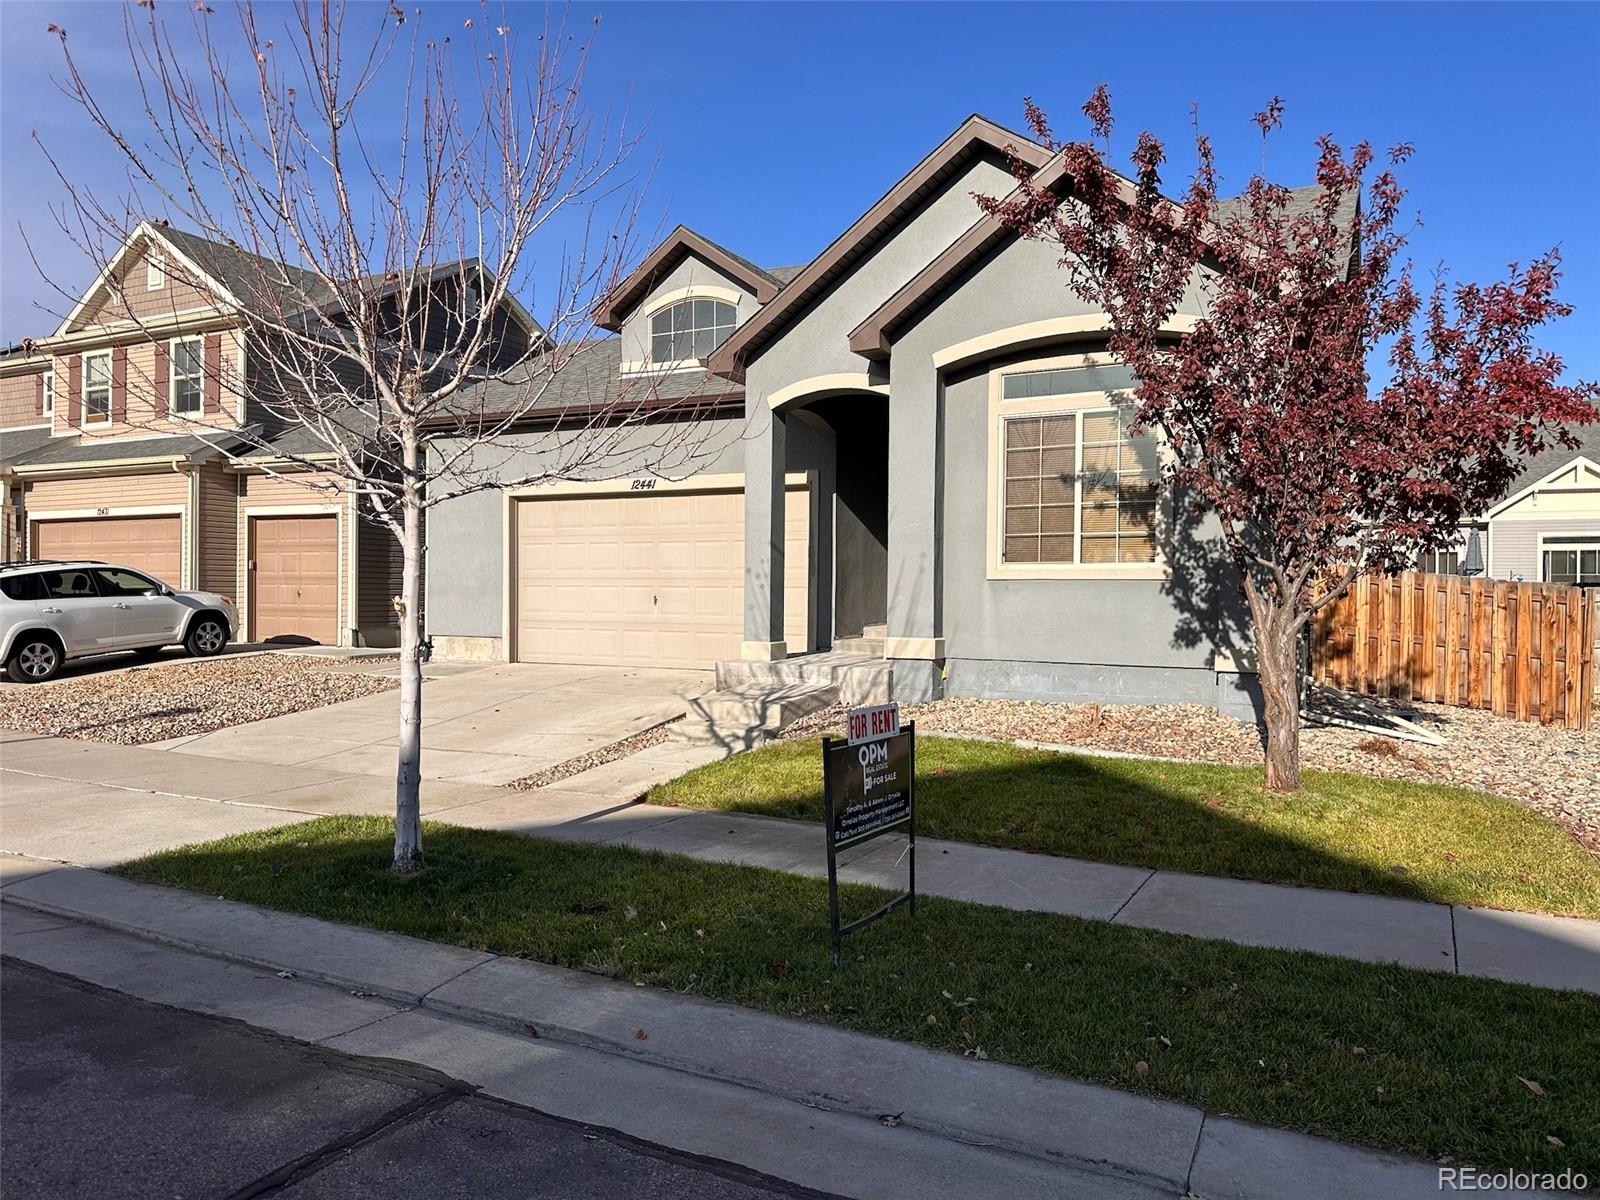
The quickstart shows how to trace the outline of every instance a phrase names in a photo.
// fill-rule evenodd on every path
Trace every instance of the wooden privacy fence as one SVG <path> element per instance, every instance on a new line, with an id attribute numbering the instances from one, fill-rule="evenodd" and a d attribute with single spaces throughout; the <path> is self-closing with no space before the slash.
<path id="1" fill-rule="evenodd" d="M 1596 615 L 1594 597 L 1579 587 L 1406 572 L 1397 576 L 1369 576 L 1359 579 L 1347 594 L 1318 613 L 1313 636 L 1312 670 L 1315 680 L 1356 693 L 1491 710 L 1497 715 L 1588 729 L 1595 682 Z"/>

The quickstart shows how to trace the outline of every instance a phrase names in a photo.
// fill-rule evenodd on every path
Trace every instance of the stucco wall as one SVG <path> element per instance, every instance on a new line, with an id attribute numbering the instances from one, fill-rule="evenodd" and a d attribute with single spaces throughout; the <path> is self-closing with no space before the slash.
<path id="1" fill-rule="evenodd" d="M 430 510 L 427 529 L 428 557 L 427 634 L 447 638 L 501 638 L 503 628 L 504 495 L 496 490 L 453 499 Z M 670 474 L 676 479 L 705 474 L 743 474 L 743 420 L 731 418 L 702 423 L 694 455 Z M 554 435 L 527 434 L 504 437 L 495 444 L 493 470 L 495 477 L 509 481 L 531 474 L 558 455 L 561 446 Z M 657 426 L 629 430 L 622 441 L 626 451 L 612 468 L 594 478 L 622 478 L 645 471 L 652 457 L 649 446 L 661 436 Z M 792 437 L 788 470 L 819 470 L 825 488 L 831 479 L 831 454 L 815 431 L 803 431 Z M 439 449 L 449 453 L 453 444 L 444 442 Z"/>
<path id="2" fill-rule="evenodd" d="M 650 291 L 624 322 L 620 331 L 622 339 L 621 355 L 624 362 L 641 363 L 649 360 L 649 317 L 661 304 L 656 298 L 684 288 L 710 285 L 738 291 L 737 318 L 741 324 L 756 312 L 759 307 L 753 294 L 737 282 L 698 256 L 690 254 L 656 282 Z"/>
<path id="3" fill-rule="evenodd" d="M 1014 240 L 955 283 L 918 321 L 900 333 L 893 347 L 891 394 L 890 562 L 889 635 L 942 636 L 951 693 L 1141 701 L 1174 700 L 1226 703 L 1211 667 L 1214 647 L 1246 644 L 1242 612 L 1213 530 L 1203 525 L 1167 534 L 1184 545 L 1167 579 L 988 579 L 988 372 L 1003 363 L 1100 348 L 1092 336 L 994 353 L 990 358 L 942 373 L 933 366 L 934 355 L 959 343 L 1019 326 L 1092 312 L 1068 287 L 1054 249 L 1038 243 Z M 1183 308 L 1200 311 L 1197 288 Z"/>
<path id="4" fill-rule="evenodd" d="M 1015 185 L 997 156 L 975 159 L 966 170 L 952 179 L 813 306 L 796 320 L 748 366 L 746 385 L 749 405 L 764 404 L 768 395 L 799 380 L 830 373 L 867 373 L 867 362 L 848 349 L 848 333 L 975 222 L 981 214 L 972 198 L 973 191 L 1002 195 Z"/>

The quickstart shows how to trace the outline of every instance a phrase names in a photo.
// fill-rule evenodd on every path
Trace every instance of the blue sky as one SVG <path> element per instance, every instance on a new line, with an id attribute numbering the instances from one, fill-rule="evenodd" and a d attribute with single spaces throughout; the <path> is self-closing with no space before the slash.
<path id="1" fill-rule="evenodd" d="M 1579 311 L 1541 340 L 1568 360 L 1569 376 L 1600 377 L 1600 77 L 1600 4 L 852 4 L 623 3 L 572 7 L 576 25 L 592 11 L 603 15 L 589 80 L 591 103 L 624 105 L 649 124 L 638 167 L 652 168 L 646 207 L 649 229 L 682 221 L 761 264 L 790 264 L 811 258 L 962 119 L 974 111 L 1020 127 L 1022 95 L 1036 96 L 1064 131 L 1078 134 L 1077 106 L 1098 79 L 1110 84 L 1118 111 L 1118 151 L 1144 126 L 1167 138 L 1182 172 L 1191 103 L 1218 144 L 1226 184 L 1240 187 L 1257 162 L 1258 145 L 1247 118 L 1276 92 L 1287 102 L 1285 127 L 1275 141 L 1270 173 L 1290 185 L 1309 182 L 1316 135 L 1386 144 L 1410 139 L 1419 150 L 1404 177 L 1424 224 L 1412 241 L 1419 267 L 1448 264 L 1454 277 L 1487 279 L 1559 242 L 1565 256 L 1564 294 Z M 27 256 L 17 225 L 32 231 L 36 248 L 51 246 L 53 183 L 27 133 L 37 127 L 86 179 L 105 159 L 49 83 L 60 62 L 47 22 L 66 24 L 76 47 L 116 80 L 123 32 L 115 7 L 89 0 L 0 3 L 0 107 L 5 153 L 0 155 L 1 338 L 8 342 L 54 324 L 35 304 L 58 307 Z M 479 5 L 423 4 L 424 25 L 449 31 Z M 51 273 L 88 279 L 90 269 L 66 250 L 52 249 Z M 511 5 L 509 21 L 534 27 L 543 7 Z"/>

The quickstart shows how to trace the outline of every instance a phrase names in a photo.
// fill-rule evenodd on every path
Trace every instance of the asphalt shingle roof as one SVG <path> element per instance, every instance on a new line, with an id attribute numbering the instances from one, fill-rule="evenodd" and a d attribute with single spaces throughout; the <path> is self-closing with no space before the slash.
<path id="1" fill-rule="evenodd" d="M 241 440 L 230 430 L 220 429 L 203 437 L 188 434 L 142 438 L 101 439 L 92 436 L 54 439 L 54 444 L 27 455 L 24 461 L 30 466 L 49 465 L 88 465 L 138 458 L 178 458 L 219 447 L 234 448 Z M 13 461 L 8 451 L 6 461 Z"/>
<path id="2" fill-rule="evenodd" d="M 75 435 L 55 436 L 49 426 L 44 427 L 0 430 L 0 464 L 13 465 L 30 460 L 33 456 L 51 448 L 56 442 L 64 445 L 76 441 Z"/>

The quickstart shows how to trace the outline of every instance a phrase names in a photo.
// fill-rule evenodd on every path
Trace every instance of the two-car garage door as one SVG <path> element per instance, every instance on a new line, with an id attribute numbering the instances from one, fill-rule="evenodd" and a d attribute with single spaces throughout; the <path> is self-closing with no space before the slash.
<path id="1" fill-rule="evenodd" d="M 515 571 L 514 616 L 515 655 L 519 661 L 705 668 L 719 660 L 738 658 L 743 637 L 744 496 L 741 490 L 724 490 L 522 499 L 514 504 Z M 785 637 L 792 650 L 807 646 L 810 519 L 807 490 L 791 489 L 785 508 Z"/>
<path id="2" fill-rule="evenodd" d="M 140 570 L 175 588 L 181 584 L 182 540 L 181 516 L 167 515 L 50 520 L 36 520 L 32 527 L 32 556 L 39 559 L 71 560 L 76 559 L 100 560 Z"/>

